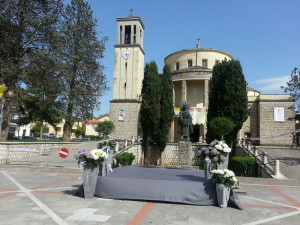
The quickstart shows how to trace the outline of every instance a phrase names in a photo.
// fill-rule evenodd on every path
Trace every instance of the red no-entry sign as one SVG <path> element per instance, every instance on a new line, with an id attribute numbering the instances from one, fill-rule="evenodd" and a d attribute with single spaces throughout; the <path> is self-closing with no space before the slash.
<path id="1" fill-rule="evenodd" d="M 68 149 L 64 148 L 62 148 L 59 153 L 59 156 L 62 158 L 66 158 L 67 157 L 69 153 Z"/>

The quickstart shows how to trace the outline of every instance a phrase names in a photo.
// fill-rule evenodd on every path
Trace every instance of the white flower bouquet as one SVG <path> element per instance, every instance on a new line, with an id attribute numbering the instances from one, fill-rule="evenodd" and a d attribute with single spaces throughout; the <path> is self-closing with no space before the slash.
<path id="1" fill-rule="evenodd" d="M 77 154 L 76 153 L 74 157 L 78 160 L 79 165 L 81 163 L 82 163 L 86 165 L 89 164 L 95 165 L 96 166 L 101 163 L 108 157 L 106 153 L 101 149 L 95 149 L 89 150 L 81 149 L 83 150 L 79 150 Z"/>
<path id="2" fill-rule="evenodd" d="M 239 184 L 237 180 L 233 171 L 227 169 L 221 170 L 217 169 L 219 170 L 213 170 L 211 171 L 212 175 L 212 181 L 218 184 L 222 184 L 226 186 L 231 188 L 234 187 L 238 187 Z"/>
<path id="3" fill-rule="evenodd" d="M 217 163 L 224 162 L 227 156 L 231 151 L 231 147 L 230 149 L 227 144 L 223 141 L 214 140 L 214 141 L 210 143 L 210 146 L 214 148 L 218 151 L 217 155 L 218 156 L 214 158 L 214 162 L 215 161 L 219 162 Z"/>

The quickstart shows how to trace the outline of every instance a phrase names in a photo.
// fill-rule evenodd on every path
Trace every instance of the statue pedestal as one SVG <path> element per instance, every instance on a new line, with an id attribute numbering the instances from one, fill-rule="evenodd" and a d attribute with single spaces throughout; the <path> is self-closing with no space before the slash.
<path id="1" fill-rule="evenodd" d="M 191 166 L 192 156 L 191 142 L 187 139 L 183 139 L 178 142 L 178 166 Z"/>

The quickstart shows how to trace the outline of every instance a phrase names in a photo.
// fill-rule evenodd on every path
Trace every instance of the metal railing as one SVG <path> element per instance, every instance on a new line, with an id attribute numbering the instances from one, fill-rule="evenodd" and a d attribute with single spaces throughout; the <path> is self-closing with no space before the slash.
<path id="1" fill-rule="evenodd" d="M 260 149 L 253 145 L 246 139 L 242 139 L 240 140 L 239 141 L 239 147 L 250 156 L 254 157 L 259 166 L 267 173 L 272 176 L 277 176 L 280 174 L 279 165 L 279 160 L 276 160 L 271 157 L 265 152 L 261 151 Z"/>

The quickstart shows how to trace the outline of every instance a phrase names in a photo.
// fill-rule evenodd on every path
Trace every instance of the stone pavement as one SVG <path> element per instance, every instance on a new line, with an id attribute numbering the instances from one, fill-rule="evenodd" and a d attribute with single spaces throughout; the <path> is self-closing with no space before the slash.
<path id="1" fill-rule="evenodd" d="M 247 192 L 237 194 L 245 210 L 239 210 L 231 208 L 220 208 L 213 206 L 200 206 L 154 202 L 103 199 L 99 198 L 85 199 L 73 195 L 82 182 L 80 169 L 56 168 L 9 165 L 0 167 L 0 225 L 53 225 L 57 224 L 62 225 L 90 225 L 94 224 L 113 225 L 144 225 L 148 224 L 155 225 L 197 225 L 201 224 L 210 225 L 234 225 L 243 224 L 247 225 L 262 224 L 274 225 L 278 224 L 298 225 L 300 220 L 300 180 L 280 180 L 257 178 L 239 178 L 241 189 Z"/>

